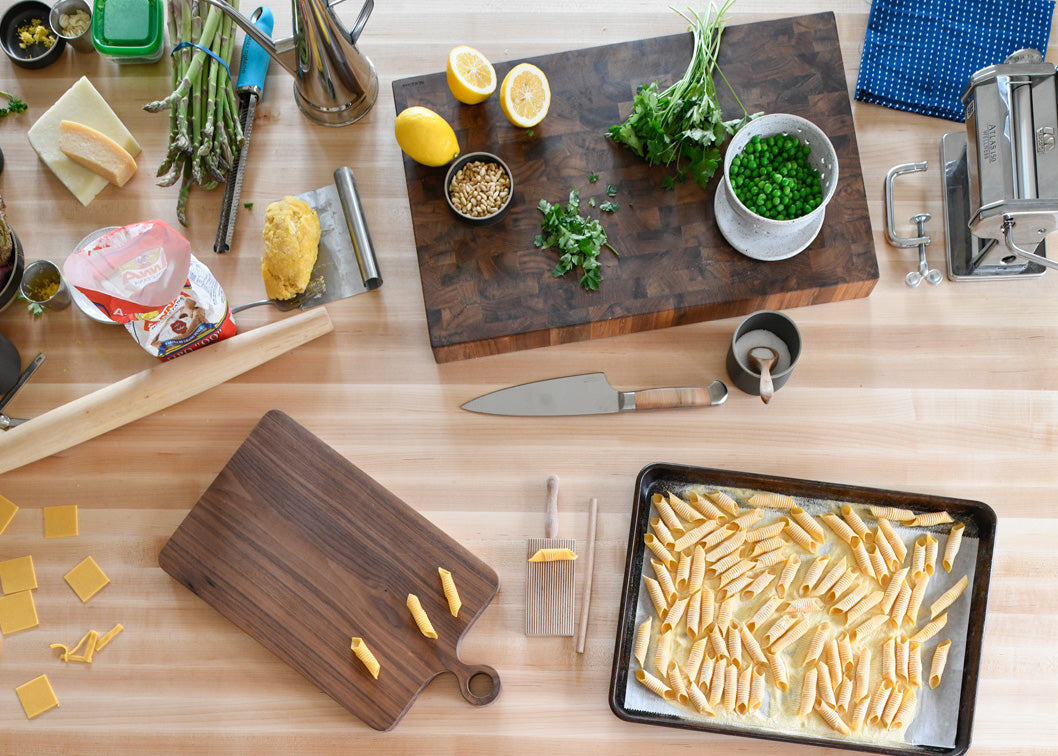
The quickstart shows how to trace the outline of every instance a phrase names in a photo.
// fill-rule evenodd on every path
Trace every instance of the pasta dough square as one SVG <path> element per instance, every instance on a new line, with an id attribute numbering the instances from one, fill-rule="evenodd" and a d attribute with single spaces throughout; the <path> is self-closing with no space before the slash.
<path id="1" fill-rule="evenodd" d="M 18 510 L 18 506 L 0 494 L 0 534 L 2 534 L 11 521 Z"/>
<path id="2" fill-rule="evenodd" d="M 61 505 L 61 506 L 44 507 L 44 520 L 45 538 L 55 538 L 70 537 L 79 535 L 77 505 Z"/>
<path id="3" fill-rule="evenodd" d="M 106 586 L 110 581 L 92 557 L 88 556 L 64 576 L 66 581 L 82 601 L 86 602 Z"/>
<path id="4" fill-rule="evenodd" d="M 32 556 L 27 556 L 11 559 L 0 562 L 0 589 L 5 595 L 38 588 L 33 563 Z"/>
<path id="5" fill-rule="evenodd" d="M 42 675 L 17 687 L 16 691 L 27 717 L 31 719 L 42 713 L 58 706 L 58 701 L 53 689 L 46 675 Z"/>
<path id="6" fill-rule="evenodd" d="M 33 598 L 32 591 L 28 590 L 0 597 L 0 633 L 5 635 L 38 626 L 39 622 Z"/>

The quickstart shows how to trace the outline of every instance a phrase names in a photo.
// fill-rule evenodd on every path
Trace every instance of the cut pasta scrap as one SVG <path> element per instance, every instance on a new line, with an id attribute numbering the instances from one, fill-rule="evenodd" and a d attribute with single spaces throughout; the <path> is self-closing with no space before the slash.
<path id="1" fill-rule="evenodd" d="M 373 678 L 377 680 L 380 672 L 380 665 L 373 653 L 362 638 L 353 636 L 351 640 L 350 648 L 353 653 Z"/>
<path id="2" fill-rule="evenodd" d="M 124 630 L 123 625 L 119 623 L 112 628 L 100 637 L 96 644 L 96 652 L 101 651 L 106 646 L 119 634 Z"/>
<path id="3" fill-rule="evenodd" d="M 438 570 L 442 586 L 443 593 L 449 605 L 451 615 L 457 617 L 462 604 L 454 579 L 450 571 L 439 567 Z"/>
<path id="4" fill-rule="evenodd" d="M 540 548 L 529 559 L 530 562 L 538 563 L 540 562 L 571 561 L 577 559 L 577 554 L 570 549 L 562 548 Z"/>
<path id="5" fill-rule="evenodd" d="M 424 637 L 437 640 L 438 636 L 426 612 L 421 605 L 419 598 L 414 594 L 408 594 L 406 604 L 418 628 Z"/>

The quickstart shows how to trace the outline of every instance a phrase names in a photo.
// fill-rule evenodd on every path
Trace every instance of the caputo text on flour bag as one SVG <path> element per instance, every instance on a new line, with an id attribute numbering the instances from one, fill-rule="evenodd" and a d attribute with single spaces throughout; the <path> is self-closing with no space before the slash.
<path id="1" fill-rule="evenodd" d="M 236 329 L 223 289 L 205 265 L 192 255 L 189 241 L 163 221 L 151 220 L 114 229 L 72 253 L 64 264 L 64 272 L 70 284 L 77 287 L 108 318 L 123 325 L 145 350 L 165 361 L 236 334 Z"/>

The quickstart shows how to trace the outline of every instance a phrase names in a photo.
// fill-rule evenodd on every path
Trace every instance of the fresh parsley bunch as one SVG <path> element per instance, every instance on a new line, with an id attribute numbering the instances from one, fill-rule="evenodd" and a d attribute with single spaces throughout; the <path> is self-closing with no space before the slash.
<path id="1" fill-rule="evenodd" d="M 608 247 L 617 257 L 617 252 L 607 241 L 607 235 L 599 220 L 582 217 L 579 212 L 579 191 L 575 188 L 570 192 L 567 204 L 563 207 L 541 199 L 537 207 L 543 214 L 541 225 L 542 233 L 536 237 L 534 245 L 544 250 L 556 245 L 560 253 L 559 261 L 553 272 L 554 277 L 560 277 L 578 267 L 583 272 L 579 283 L 585 290 L 597 291 L 601 280 L 601 265 L 597 258 L 603 246 Z"/>
<path id="2" fill-rule="evenodd" d="M 726 25 L 724 15 L 735 0 L 726 0 L 718 11 L 712 4 L 704 16 L 693 10 L 688 10 L 688 15 L 676 10 L 690 25 L 693 38 L 692 60 L 682 78 L 664 91 L 660 91 L 656 81 L 640 87 L 634 98 L 632 111 L 625 122 L 610 127 L 608 134 L 616 143 L 623 144 L 652 165 L 676 166 L 676 176 L 667 176 L 661 185 L 672 189 L 676 179 L 683 183 L 689 175 L 704 189 L 722 161 L 718 146 L 751 118 L 717 65 L 721 34 Z M 724 121 L 713 81 L 714 69 L 724 79 L 743 112 L 742 118 Z"/>

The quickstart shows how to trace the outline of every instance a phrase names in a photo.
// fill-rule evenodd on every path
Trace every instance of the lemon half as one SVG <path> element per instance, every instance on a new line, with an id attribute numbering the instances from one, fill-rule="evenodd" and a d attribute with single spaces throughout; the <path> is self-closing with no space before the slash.
<path id="1" fill-rule="evenodd" d="M 454 130 L 442 117 L 432 110 L 417 105 L 405 109 L 396 117 L 394 128 L 397 142 L 403 151 L 418 163 L 429 166 L 443 166 L 458 156 L 460 149 Z"/>
<path id="2" fill-rule="evenodd" d="M 497 80 L 494 68 L 485 56 L 477 50 L 468 46 L 457 46 L 449 53 L 446 75 L 448 85 L 454 97 L 463 104 L 476 104 L 482 102 L 490 96 L 496 88 Z"/>
<path id="3" fill-rule="evenodd" d="M 527 128 L 537 125 L 547 114 L 551 97 L 548 81 L 545 74 L 536 66 L 526 63 L 515 65 L 505 77 L 500 87 L 501 109 L 510 122 L 518 127 Z"/>

